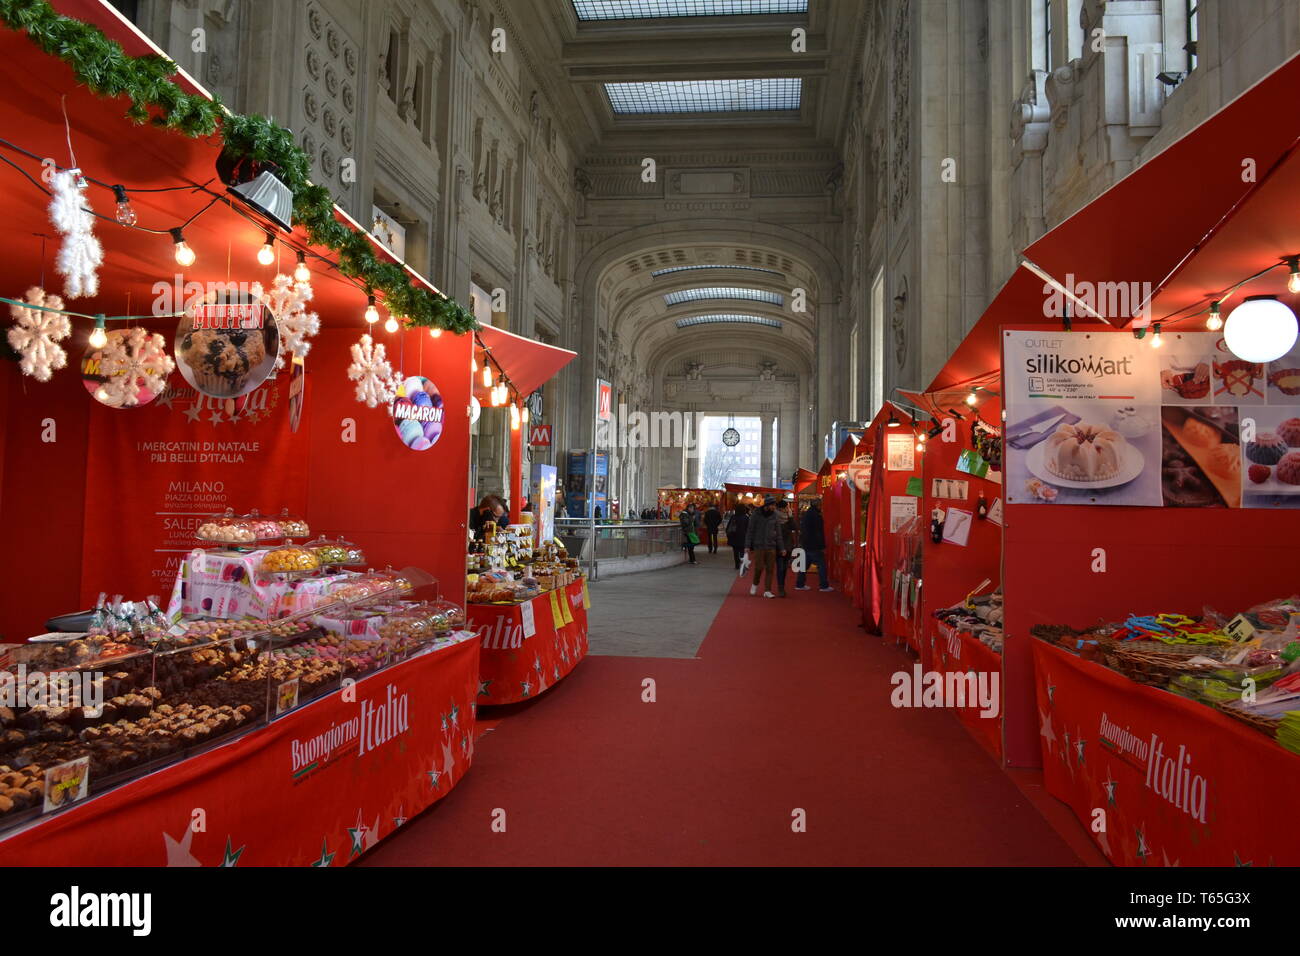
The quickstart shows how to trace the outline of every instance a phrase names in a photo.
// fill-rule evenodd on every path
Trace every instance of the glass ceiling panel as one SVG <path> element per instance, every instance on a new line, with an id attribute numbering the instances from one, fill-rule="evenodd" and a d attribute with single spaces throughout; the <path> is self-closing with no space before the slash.
<path id="1" fill-rule="evenodd" d="M 753 315 L 725 313 L 694 316 L 687 318 L 678 319 L 675 324 L 679 329 L 697 325 L 727 323 L 734 324 L 748 324 L 759 325 L 779 329 L 783 327 L 780 321 Z"/>
<path id="2" fill-rule="evenodd" d="M 768 303 L 779 307 L 783 305 L 783 297 L 777 293 L 761 290 L 733 287 L 700 287 L 671 293 L 664 295 L 665 305 L 670 306 L 697 301 L 717 299 L 738 299 Z"/>
<path id="3" fill-rule="evenodd" d="M 787 111 L 800 109 L 801 78 L 765 78 L 622 82 L 604 84 L 613 112 L 620 114 L 642 114 L 755 111 Z"/>
<path id="4" fill-rule="evenodd" d="M 719 264 L 702 264 L 698 265 L 689 265 L 670 267 L 651 272 L 652 277 L 658 277 L 672 273 L 683 271 L 711 269 L 732 269 L 754 271 L 776 275 L 783 275 L 779 271 L 754 266 Z"/>
<path id="5" fill-rule="evenodd" d="M 572 0 L 579 21 L 615 20 L 699 16 L 727 16 L 802 13 L 807 12 L 807 0 Z"/>

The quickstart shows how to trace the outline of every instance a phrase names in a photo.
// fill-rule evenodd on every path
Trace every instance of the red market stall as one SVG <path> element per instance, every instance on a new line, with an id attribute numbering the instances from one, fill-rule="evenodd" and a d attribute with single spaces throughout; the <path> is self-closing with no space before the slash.
<path id="1" fill-rule="evenodd" d="M 508 704 L 535 698 L 567 676 L 588 653 L 587 611 L 590 603 L 586 582 L 582 580 L 548 591 L 529 601 L 514 605 L 470 604 L 467 616 L 469 625 L 482 639 L 476 700 L 483 705 Z"/>
<path id="2" fill-rule="evenodd" d="M 280 227 L 264 204 L 245 203 L 219 179 L 250 119 L 227 116 L 216 134 L 195 137 L 127 118 L 128 97 L 99 97 L 22 32 L 0 27 L 0 77 L 14 94 L 0 105 L 8 138 L 0 278 L 16 327 L 31 328 L 51 313 L 69 320 L 56 349 L 15 344 L 23 363 L 0 362 L 0 512 L 16 542 L 4 570 L 14 586 L 0 609 L 0 631 L 18 641 L 47 631 L 46 619 L 96 605 L 101 592 L 144 604 L 147 595 L 188 594 L 209 556 L 243 549 L 219 584 L 228 615 L 134 617 L 129 639 L 102 633 L 0 648 L 3 665 L 30 656 L 51 668 L 114 661 L 98 686 L 116 691 L 107 708 L 86 715 L 84 732 L 58 726 L 8 728 L 0 764 L 22 766 L 26 792 L 0 801 L 0 828 L 22 817 L 24 827 L 0 836 L 0 862 L 88 862 L 165 862 L 158 827 L 169 833 L 168 856 L 218 862 L 343 864 L 450 790 L 470 764 L 479 642 L 463 633 L 424 644 L 451 619 L 417 612 L 406 570 L 430 571 L 442 596 L 463 605 L 471 349 L 458 308 L 335 209 L 311 227 Z M 268 589 L 316 595 L 348 619 L 332 632 L 308 603 L 294 624 L 241 603 Z M 56 8 L 102 28 L 132 56 L 159 52 L 104 2 L 64 0 Z M 64 277 L 54 270 L 54 255 L 83 229 L 81 206 L 109 214 L 91 222 L 102 260 Z M 179 811 L 203 805 L 214 829 L 190 835 Z M 179 74 L 179 102 L 201 113 L 202 88 Z M 63 204 L 52 230 L 41 156 L 55 159 L 49 188 Z M 59 49 L 75 49 L 85 28 L 61 20 Z M 249 699 L 238 708 L 223 700 L 216 673 Z M 27 821 L 33 791 L 58 812 Z M 382 614 L 368 610 L 369 595 L 390 594 Z M 121 184 L 137 226 L 114 203 Z M 32 8 L 31 30 L 50 29 L 40 9 Z M 408 312 L 386 315 L 390 295 Z"/>
<path id="3" fill-rule="evenodd" d="M 822 484 L 822 510 L 827 543 L 828 572 L 833 585 L 857 605 L 861 605 L 860 590 L 862 551 L 860 547 L 864 522 L 862 516 L 863 486 L 869 480 L 870 465 L 865 455 L 858 457 L 861 447 L 857 436 L 849 436 L 843 442 L 834 459 L 830 459 L 828 472 Z"/>
<path id="4" fill-rule="evenodd" d="M 727 499 L 723 491 L 716 489 L 690 488 L 659 488 L 657 495 L 658 503 L 669 519 L 675 519 L 689 504 L 694 503 L 701 516 L 712 505 L 724 511 L 727 504 Z"/>
<path id="5" fill-rule="evenodd" d="M 885 402 L 862 437 L 861 446 L 871 449 L 872 465 L 870 476 L 862 572 L 863 623 L 868 631 L 919 649 L 916 624 L 920 587 L 918 536 L 923 516 L 919 513 L 920 456 L 916 449 L 917 439 L 912 416 L 892 402 Z"/>

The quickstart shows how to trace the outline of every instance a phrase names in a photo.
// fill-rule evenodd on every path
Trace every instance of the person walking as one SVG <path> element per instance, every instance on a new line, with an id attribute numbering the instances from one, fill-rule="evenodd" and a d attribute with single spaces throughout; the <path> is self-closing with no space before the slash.
<path id="1" fill-rule="evenodd" d="M 683 537 L 683 547 L 687 552 L 690 564 L 694 566 L 698 563 L 694 553 L 694 547 L 699 544 L 698 530 L 699 519 L 695 504 L 691 502 L 679 515 L 679 522 Z"/>
<path id="2" fill-rule="evenodd" d="M 800 523 L 800 541 L 805 553 L 805 570 L 796 574 L 796 590 L 811 590 L 806 584 L 807 566 L 816 563 L 820 580 L 820 591 L 829 592 L 834 590 L 829 584 L 826 561 L 824 521 L 820 506 L 820 500 L 813 500 L 803 514 Z"/>
<path id="3" fill-rule="evenodd" d="M 776 498 L 772 495 L 767 495 L 761 508 L 750 516 L 746 534 L 745 545 L 754 569 L 750 592 L 751 596 L 757 594 L 759 585 L 766 580 L 763 597 L 772 599 L 776 596 L 771 589 L 774 583 L 777 552 L 781 550 L 782 538 L 776 516 Z"/>
<path id="4" fill-rule="evenodd" d="M 722 523 L 722 515 L 716 504 L 711 504 L 709 508 L 704 512 L 703 521 L 707 534 L 708 552 L 715 555 L 718 551 L 719 528 Z"/>
<path id="5" fill-rule="evenodd" d="M 796 535 L 796 526 L 790 511 L 788 501 L 784 499 L 780 499 L 777 504 L 775 514 L 781 541 L 781 546 L 776 559 L 777 596 L 783 598 L 787 597 L 786 588 L 787 574 Z"/>
<path id="6" fill-rule="evenodd" d="M 743 503 L 737 503 L 728 518 L 725 530 L 728 545 L 732 548 L 735 562 L 735 567 L 738 571 L 741 567 L 741 560 L 745 550 L 745 540 L 749 522 L 748 508 Z"/>

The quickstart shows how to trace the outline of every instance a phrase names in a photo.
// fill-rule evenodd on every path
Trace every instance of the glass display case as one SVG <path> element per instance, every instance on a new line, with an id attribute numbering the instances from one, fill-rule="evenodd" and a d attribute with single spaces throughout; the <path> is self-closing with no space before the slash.
<path id="1" fill-rule="evenodd" d="M 321 577 L 328 589 L 314 606 L 276 618 L 219 619 L 190 615 L 162 631 L 152 614 L 142 637 L 130 644 L 129 633 L 70 635 L 37 643 L 0 646 L 0 699 L 17 703 L 0 707 L 0 831 L 69 807 L 94 794 L 221 744 L 339 689 L 346 679 L 359 679 L 451 640 L 465 619 L 463 608 L 437 598 L 437 581 L 421 569 L 407 567 Z M 354 634 L 335 629 L 337 621 L 360 622 Z"/>

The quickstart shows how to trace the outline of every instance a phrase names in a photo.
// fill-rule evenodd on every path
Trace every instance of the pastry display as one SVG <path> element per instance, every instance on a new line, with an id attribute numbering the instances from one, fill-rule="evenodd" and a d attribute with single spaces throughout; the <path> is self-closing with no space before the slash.
<path id="1" fill-rule="evenodd" d="M 1276 464 L 1275 473 L 1278 480 L 1291 485 L 1300 485 L 1300 449 L 1292 449 Z"/>
<path id="2" fill-rule="evenodd" d="M 245 520 L 258 540 L 264 541 L 269 540 L 278 540 L 285 537 L 285 532 L 279 522 L 270 518 L 262 516 L 259 511 L 255 510 L 245 516 Z"/>
<path id="3" fill-rule="evenodd" d="M 1201 448 L 1209 448 L 1222 442 L 1222 435 L 1219 429 L 1209 423 L 1193 417 L 1188 417 L 1185 422 L 1182 431 L 1183 441 L 1189 445 Z"/>
<path id="4" fill-rule="evenodd" d="M 265 327 L 237 327 L 231 328 L 195 326 L 193 315 L 186 315 L 179 322 L 175 343 L 176 357 L 184 375 L 202 393 L 219 398 L 234 398 L 259 383 L 253 381 L 254 373 L 259 371 L 267 359 L 267 338 L 273 339 L 273 346 L 279 349 L 274 321 Z"/>
<path id="5" fill-rule="evenodd" d="M 251 544 L 257 540 L 257 534 L 247 520 L 234 514 L 233 509 L 228 509 L 224 514 L 215 515 L 201 523 L 196 530 L 195 535 L 199 540 L 228 544 Z"/>
<path id="6" fill-rule="evenodd" d="M 1300 395 L 1300 369 L 1291 368 L 1272 372 L 1268 378 L 1269 384 L 1285 395 L 1290 396 Z"/>
<path id="7" fill-rule="evenodd" d="M 310 528 L 304 519 L 289 514 L 288 509 L 284 509 L 277 520 L 283 536 L 290 538 L 306 538 L 310 536 Z"/>
<path id="8" fill-rule="evenodd" d="M 293 546 L 285 546 L 267 552 L 262 559 L 261 570 L 265 572 L 277 572 L 308 571 L 320 569 L 321 563 L 315 554 L 309 549 Z"/>
<path id="9" fill-rule="evenodd" d="M 1217 475 L 1229 481 L 1239 481 L 1241 470 L 1241 461 L 1239 447 L 1234 444 L 1222 444 L 1209 451 L 1207 458 L 1207 467 Z"/>
<path id="10" fill-rule="evenodd" d="M 1280 461 L 1287 451 L 1287 444 L 1279 435 L 1272 432 L 1261 432 L 1256 435 L 1255 441 L 1247 442 L 1245 449 L 1246 456 L 1251 462 L 1264 465 L 1273 465 Z"/>
<path id="11" fill-rule="evenodd" d="M 1293 448 L 1300 448 L 1300 418 L 1293 417 L 1286 420 L 1276 427 L 1277 435 L 1289 446 Z"/>
<path id="12" fill-rule="evenodd" d="M 1074 425 L 1061 425 L 1045 444 L 1044 465 L 1051 474 L 1067 480 L 1085 482 L 1101 481 L 1114 477 L 1122 468 L 1127 441 L 1119 432 L 1096 424 L 1081 422 Z"/>
<path id="13" fill-rule="evenodd" d="M 1112 429 L 1129 438 L 1137 438 L 1147 433 L 1150 429 L 1150 423 L 1135 406 L 1128 405 L 1117 409 L 1112 417 L 1111 424 Z"/>

